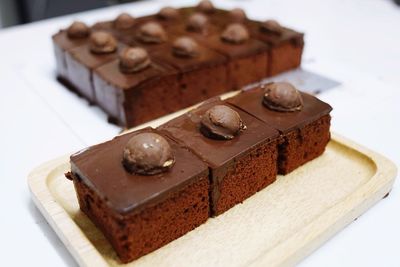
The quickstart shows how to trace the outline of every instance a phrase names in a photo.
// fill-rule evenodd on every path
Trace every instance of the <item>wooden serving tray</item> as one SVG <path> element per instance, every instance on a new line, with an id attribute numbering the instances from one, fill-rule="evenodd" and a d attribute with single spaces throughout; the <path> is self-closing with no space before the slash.
<path id="1" fill-rule="evenodd" d="M 332 139 L 323 155 L 285 176 L 279 176 L 276 182 L 218 217 L 209 219 L 206 223 L 191 232 L 161 248 L 127 265 L 128 266 L 292 266 L 316 249 L 337 232 L 354 220 L 374 204 L 383 198 L 391 190 L 396 174 L 396 167 L 392 162 L 382 156 L 336 134 L 332 134 Z M 30 173 L 28 180 L 34 202 L 76 260 L 80 266 L 120 266 L 121 264 L 112 248 L 103 235 L 80 210 L 72 183 L 63 176 L 69 169 L 69 156 L 67 155 L 42 164 Z M 174 114 L 141 126 L 157 126 L 167 120 L 183 111 Z"/>

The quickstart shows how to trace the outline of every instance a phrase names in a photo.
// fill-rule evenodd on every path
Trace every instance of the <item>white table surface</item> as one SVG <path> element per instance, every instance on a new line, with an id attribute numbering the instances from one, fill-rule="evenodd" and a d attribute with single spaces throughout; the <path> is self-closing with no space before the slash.
<path id="1" fill-rule="evenodd" d="M 96 10 L 12 28 L 0 31 L 0 156 L 0 209 L 2 213 L 0 221 L 0 266 L 76 266 L 73 259 L 32 202 L 26 182 L 27 175 L 32 168 L 45 161 L 113 137 L 121 130 L 117 127 L 106 123 L 104 114 L 96 108 L 88 106 L 85 102 L 66 90 L 54 80 L 54 61 L 50 36 L 60 28 L 68 25 L 75 18 L 91 23 L 100 20 L 115 17 L 120 11 L 127 11 L 137 16 L 157 11 L 161 6 L 167 4 L 179 6 L 193 1 L 151 1 Z M 306 47 L 302 67 L 340 81 L 342 85 L 319 96 L 334 106 L 332 129 L 337 132 L 385 155 L 400 166 L 400 9 L 388 0 L 318 1 L 314 0 L 297 1 L 281 0 L 215 0 L 215 5 L 222 7 L 244 7 L 250 17 L 258 19 L 275 18 L 285 25 L 306 32 Z M 390 196 L 379 203 L 303 261 L 299 266 L 400 266 L 399 243 L 400 238 L 399 183 L 396 182 Z"/>

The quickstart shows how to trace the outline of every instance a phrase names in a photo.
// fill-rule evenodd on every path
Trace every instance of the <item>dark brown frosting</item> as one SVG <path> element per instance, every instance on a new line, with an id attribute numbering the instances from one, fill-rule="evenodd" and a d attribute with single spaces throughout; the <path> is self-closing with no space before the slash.
<path id="1" fill-rule="evenodd" d="M 203 0 L 199 2 L 197 6 L 197 9 L 202 12 L 207 13 L 212 13 L 214 10 L 215 9 L 213 3 L 211 1 L 207 0 Z"/>
<path id="2" fill-rule="evenodd" d="M 130 14 L 126 13 L 121 13 L 114 21 L 114 26 L 116 29 L 120 29 L 122 30 L 131 28 L 134 25 L 135 21 L 135 20 Z"/>
<path id="3" fill-rule="evenodd" d="M 117 49 L 117 42 L 113 36 L 109 33 L 100 31 L 98 32 L 91 33 L 89 47 L 90 45 L 90 51 L 97 54 L 103 54 L 115 52 Z"/>
<path id="4" fill-rule="evenodd" d="M 162 43 L 166 41 L 167 39 L 167 35 L 165 31 L 161 25 L 155 22 L 147 22 L 140 27 L 139 31 L 138 36 L 140 40 L 146 43 Z"/>
<path id="5" fill-rule="evenodd" d="M 148 67 L 151 63 L 151 61 L 147 52 L 145 49 L 138 47 L 130 47 L 132 48 L 128 48 L 124 49 L 120 56 L 120 68 L 122 72 L 127 73 L 131 73 L 140 71 Z"/>
<path id="6" fill-rule="evenodd" d="M 85 38 L 89 36 L 90 30 L 88 26 L 84 23 L 79 21 L 75 21 L 68 27 L 67 32 L 68 37 L 73 39 L 78 38 Z"/>
<path id="7" fill-rule="evenodd" d="M 230 13 L 229 13 L 233 21 L 240 22 L 241 22 L 245 21 L 247 17 L 245 11 L 243 9 L 239 8 L 235 8 L 231 10 Z"/>
<path id="8" fill-rule="evenodd" d="M 263 86 L 265 90 L 263 98 L 263 105 L 272 110 L 283 112 L 292 112 L 301 110 L 303 106 L 303 101 L 300 93 L 292 84 L 284 82 L 279 82 L 275 83 L 270 83 Z"/>
<path id="9" fill-rule="evenodd" d="M 178 9 L 171 7 L 162 7 L 158 13 L 158 17 L 162 18 L 160 19 L 170 20 L 178 18 L 180 16 L 179 11 Z"/>
<path id="10" fill-rule="evenodd" d="M 263 22 L 261 26 L 261 31 L 265 32 L 272 33 L 279 35 L 282 34 L 282 26 L 275 20 L 268 20 L 264 22 Z"/>
<path id="11" fill-rule="evenodd" d="M 219 140 L 228 140 L 232 139 L 242 131 L 246 129 L 246 127 L 243 122 L 240 116 L 236 111 L 229 107 L 225 105 L 216 105 L 206 111 L 202 117 L 200 130 L 206 137 Z"/>
<path id="12" fill-rule="evenodd" d="M 207 29 L 209 21 L 208 20 L 207 16 L 203 15 L 205 14 L 197 13 L 193 13 L 195 14 L 191 15 L 188 21 L 187 28 L 189 31 L 198 32 L 205 32 Z"/>
<path id="13" fill-rule="evenodd" d="M 196 41 L 189 37 L 181 37 L 177 39 L 176 39 L 174 43 L 172 48 L 173 54 L 179 57 L 195 57 L 199 55 L 200 49 Z"/>
<path id="14" fill-rule="evenodd" d="M 175 161 L 170 145 L 165 138 L 155 133 L 141 133 L 131 137 L 131 138 L 126 145 L 123 152 L 123 165 L 129 172 L 144 175 L 155 175 L 169 170 L 174 165 Z"/>
<path id="15" fill-rule="evenodd" d="M 241 24 L 237 23 L 233 23 L 227 26 L 227 27 L 222 34 L 221 37 L 223 41 L 235 44 L 240 44 L 246 42 L 249 38 L 249 33 L 245 26 Z"/>

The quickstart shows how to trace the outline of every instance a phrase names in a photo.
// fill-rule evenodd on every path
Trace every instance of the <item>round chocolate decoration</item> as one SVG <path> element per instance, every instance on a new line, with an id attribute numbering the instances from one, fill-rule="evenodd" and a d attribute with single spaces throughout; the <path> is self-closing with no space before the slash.
<path id="1" fill-rule="evenodd" d="M 166 42 L 165 41 L 167 40 L 167 35 L 165 31 L 161 25 L 155 22 L 147 22 L 140 27 L 139 31 L 138 36 L 140 40 L 146 43 L 153 43 L 153 44 Z"/>
<path id="2" fill-rule="evenodd" d="M 282 26 L 275 20 L 266 20 L 261 26 L 261 30 L 267 32 L 271 32 L 277 34 L 281 34 L 282 30 Z"/>
<path id="3" fill-rule="evenodd" d="M 98 54 L 103 54 L 115 52 L 117 49 L 117 42 L 113 36 L 110 33 L 98 31 L 91 34 L 90 38 L 90 42 L 89 44 L 91 52 Z"/>
<path id="4" fill-rule="evenodd" d="M 196 32 L 204 32 L 207 30 L 208 22 L 208 18 L 204 15 L 200 13 L 196 13 L 192 15 L 191 15 L 188 21 L 187 28 L 188 30 Z"/>
<path id="5" fill-rule="evenodd" d="M 125 30 L 131 28 L 134 24 L 135 20 L 130 14 L 126 13 L 121 13 L 114 21 L 114 27 L 117 29 Z"/>
<path id="6" fill-rule="evenodd" d="M 196 41 L 189 37 L 180 37 L 173 43 L 173 47 L 172 48 L 173 54 L 179 57 L 196 57 L 199 53 L 199 47 Z"/>
<path id="7" fill-rule="evenodd" d="M 151 63 L 151 61 L 148 54 L 146 50 L 142 48 L 136 47 L 135 48 L 131 47 L 132 48 L 128 48 L 124 49 L 120 55 L 120 67 L 122 72 L 129 73 L 137 72 L 142 70 L 148 67 Z"/>
<path id="8" fill-rule="evenodd" d="M 303 106 L 303 102 L 302 97 L 300 93 L 292 84 L 284 82 L 279 82 L 275 83 L 271 83 L 264 85 L 265 93 L 263 99 L 263 105 L 272 110 L 283 112 L 292 112 L 301 110 Z"/>
<path id="9" fill-rule="evenodd" d="M 234 138 L 241 131 L 245 130 L 246 128 L 238 113 L 230 107 L 223 105 L 216 105 L 205 112 L 202 118 L 200 130 L 206 137 L 219 140 L 229 140 Z"/>
<path id="10" fill-rule="evenodd" d="M 237 23 L 233 23 L 227 26 L 227 27 L 222 34 L 221 37 L 223 41 L 235 44 L 240 44 L 245 42 L 249 39 L 249 35 L 248 31 L 244 25 Z"/>
<path id="11" fill-rule="evenodd" d="M 128 172 L 143 175 L 155 175 L 167 171 L 174 165 L 175 161 L 172 150 L 167 140 L 163 137 L 154 133 L 141 133 L 132 137 L 125 146 L 123 153 L 123 164 Z"/>
<path id="12" fill-rule="evenodd" d="M 211 1 L 207 0 L 202 0 L 202 2 L 201 0 L 197 6 L 197 9 L 202 12 L 207 13 L 212 13 L 214 10 L 214 6 Z"/>
<path id="13" fill-rule="evenodd" d="M 169 20 L 175 19 L 179 17 L 179 12 L 176 8 L 170 7 L 164 7 L 158 12 L 158 16 L 162 19 Z"/>
<path id="14" fill-rule="evenodd" d="M 68 27 L 67 31 L 67 35 L 68 37 L 73 39 L 78 38 L 86 38 L 89 34 L 90 30 L 88 26 L 84 23 L 79 21 L 75 21 Z"/>
<path id="15" fill-rule="evenodd" d="M 230 11 L 230 15 L 233 21 L 240 22 L 241 22 L 245 21 L 247 17 L 245 11 L 243 9 L 239 8 L 235 8 Z"/>

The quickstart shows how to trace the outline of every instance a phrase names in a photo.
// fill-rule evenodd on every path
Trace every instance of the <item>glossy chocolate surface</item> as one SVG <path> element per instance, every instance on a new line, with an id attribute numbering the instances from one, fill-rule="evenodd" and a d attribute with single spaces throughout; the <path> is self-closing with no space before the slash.
<path id="1" fill-rule="evenodd" d="M 168 132 L 172 137 L 180 141 L 190 148 L 214 169 L 224 166 L 241 156 L 246 154 L 258 145 L 278 137 L 278 132 L 261 121 L 235 107 L 229 106 L 241 115 L 240 116 L 247 129 L 242 131 L 231 140 L 215 140 L 204 136 L 200 131 L 202 115 L 210 108 L 216 105 L 230 105 L 219 100 L 215 100 L 206 103 L 194 110 L 178 117 L 160 126 L 158 129 Z"/>
<path id="2" fill-rule="evenodd" d="M 222 40 L 220 34 L 215 34 L 207 38 L 196 38 L 199 42 L 205 46 L 215 50 L 220 53 L 230 58 L 238 58 L 250 56 L 254 56 L 254 55 L 268 50 L 268 46 L 260 41 L 251 38 L 243 43 L 237 44 L 230 43 Z"/>
<path id="3" fill-rule="evenodd" d="M 64 50 L 68 50 L 75 47 L 80 46 L 88 42 L 89 38 L 88 37 L 84 38 L 75 38 L 73 39 L 68 37 L 67 34 L 66 30 L 60 30 L 59 32 L 52 36 L 53 40 L 54 43 L 62 49 Z"/>
<path id="4" fill-rule="evenodd" d="M 127 172 L 122 164 L 123 154 L 123 149 L 131 137 L 139 133 L 148 132 L 158 132 L 150 128 L 145 129 L 130 133 L 117 137 L 110 141 L 86 149 L 71 156 L 71 171 L 76 174 L 108 204 L 115 212 L 124 214 L 130 212 L 136 212 L 150 205 L 159 203 L 170 196 L 171 193 L 176 192 L 186 185 L 196 181 L 197 178 L 208 174 L 207 166 L 187 149 L 165 136 L 171 146 L 176 161 L 173 167 L 169 171 L 154 175 L 138 175 Z"/>
<path id="5" fill-rule="evenodd" d="M 149 66 L 142 70 L 132 73 L 125 73 L 121 71 L 120 65 L 120 61 L 121 60 L 117 59 L 113 61 L 103 65 L 95 70 L 95 73 L 105 80 L 105 81 L 114 86 L 120 89 L 125 89 L 123 90 L 131 89 L 153 78 L 162 77 L 163 75 L 167 75 L 171 74 L 175 72 L 172 68 L 168 68 L 167 66 L 162 66 L 153 62 Z"/>
<path id="6" fill-rule="evenodd" d="M 158 50 L 153 52 L 153 57 L 163 62 L 165 62 L 181 71 L 188 71 L 203 68 L 207 66 L 211 66 L 216 65 L 223 64 L 227 61 L 224 56 L 212 50 L 205 47 L 198 43 L 198 55 L 194 57 L 182 57 L 174 55 L 172 45 L 168 45 Z"/>
<path id="7" fill-rule="evenodd" d="M 98 67 L 117 58 L 119 53 L 122 49 L 124 46 L 120 44 L 118 46 L 117 50 L 113 52 L 109 53 L 105 53 L 101 54 L 97 53 L 93 53 L 90 49 L 90 44 L 86 44 L 72 49 L 69 52 L 74 59 L 90 69 L 93 69 Z"/>
<path id="8" fill-rule="evenodd" d="M 240 93 L 239 95 L 238 95 L 228 99 L 226 101 L 236 106 L 258 118 L 283 133 L 286 133 L 292 130 L 303 126 L 318 119 L 323 116 L 329 113 L 332 109 L 330 105 L 311 95 L 301 92 L 303 100 L 303 106 L 300 111 L 286 112 L 275 111 L 270 109 L 263 105 L 264 89 L 260 87 Z"/>

